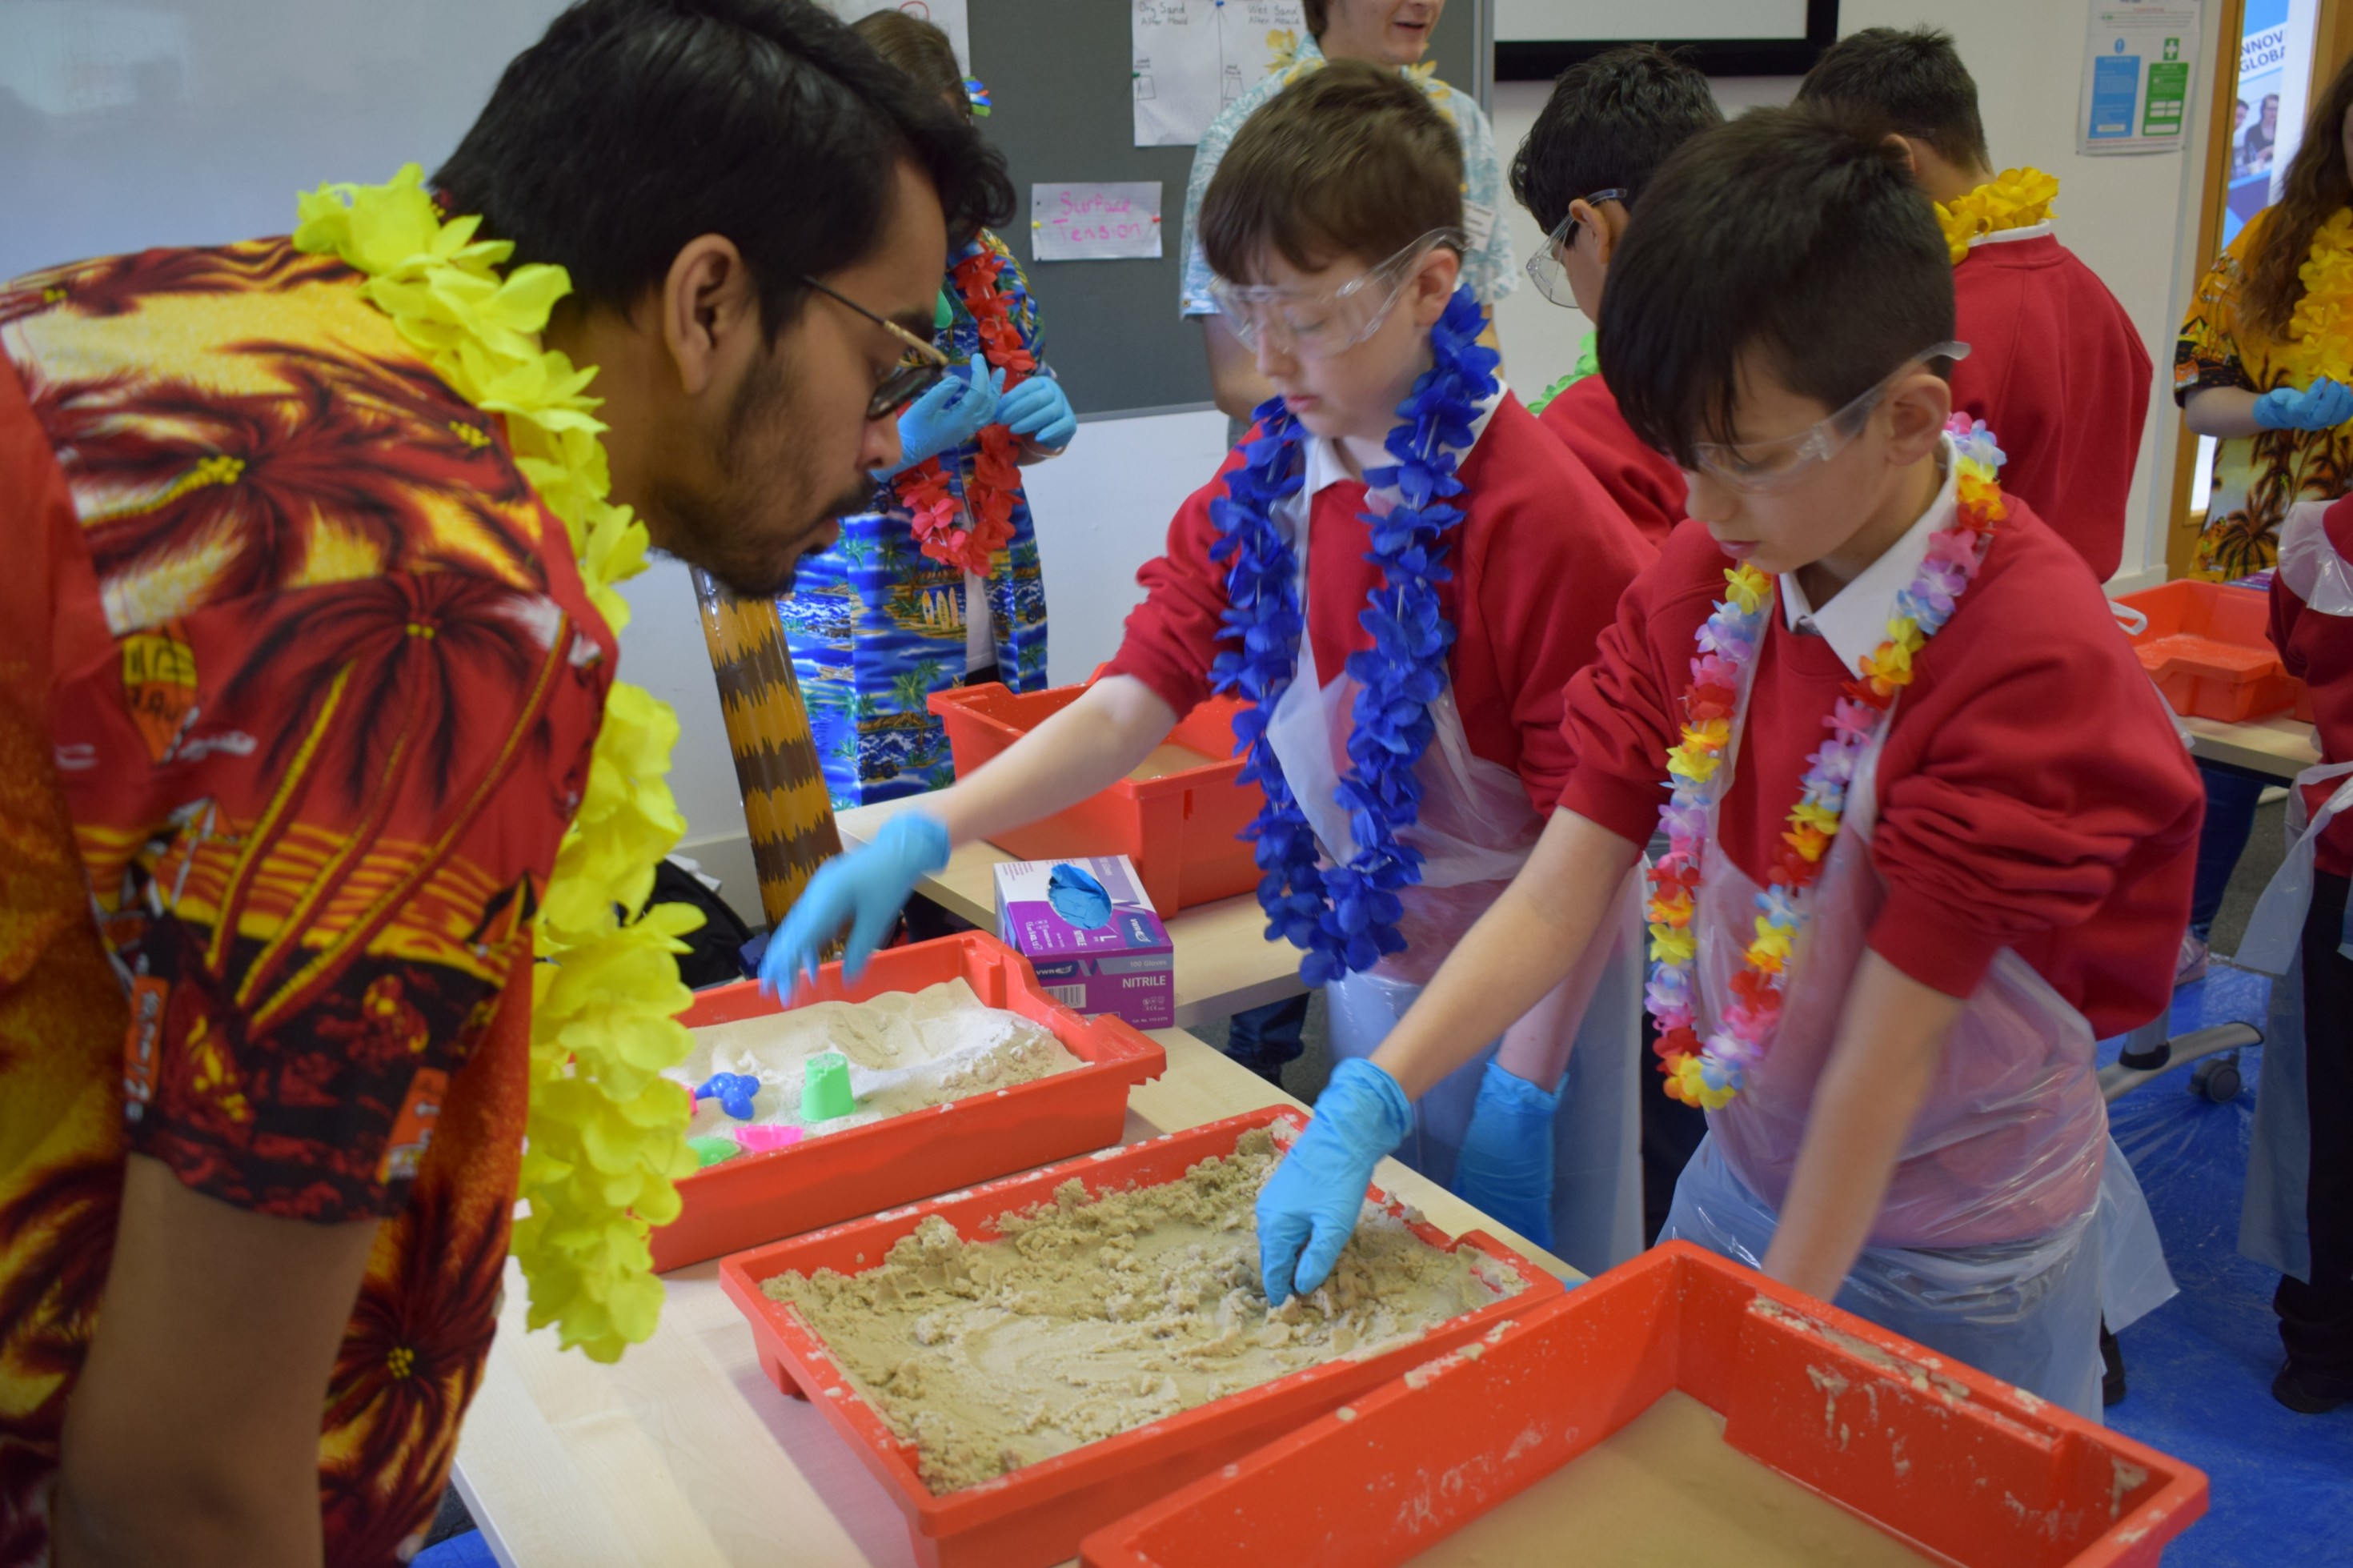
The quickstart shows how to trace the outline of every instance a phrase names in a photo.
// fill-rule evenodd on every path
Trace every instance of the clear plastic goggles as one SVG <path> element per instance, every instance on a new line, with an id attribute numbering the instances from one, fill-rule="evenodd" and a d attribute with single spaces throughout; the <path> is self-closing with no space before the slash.
<path id="1" fill-rule="evenodd" d="M 1219 277 L 1212 280 L 1209 291 L 1229 328 L 1243 344 L 1255 352 L 1262 339 L 1302 359 L 1329 359 L 1347 351 L 1377 332 L 1390 313 L 1421 260 L 1441 245 L 1461 252 L 1467 242 L 1461 230 L 1440 229 L 1424 235 L 1360 277 L 1331 291 L 1304 291 L 1279 285 L 1240 284 Z"/>
<path id="2" fill-rule="evenodd" d="M 1572 215 L 1563 218 L 1525 264 L 1525 272 L 1537 291 L 1553 304 L 1580 310 L 1559 258 L 1575 244 L 1578 220 Z M 1578 198 L 1590 207 L 1598 207 L 1607 201 L 1625 202 L 1629 196 L 1624 188 L 1611 187 Z"/>
<path id="3" fill-rule="evenodd" d="M 1694 442 L 1696 469 L 1735 491 L 1751 493 L 1778 489 L 1795 482 L 1810 467 L 1835 457 L 1861 433 L 1872 413 L 1896 380 L 1932 361 L 1965 359 L 1970 351 L 1967 344 L 1947 341 L 1922 351 L 1843 407 L 1795 435 L 1776 440 L 1743 443 Z"/>

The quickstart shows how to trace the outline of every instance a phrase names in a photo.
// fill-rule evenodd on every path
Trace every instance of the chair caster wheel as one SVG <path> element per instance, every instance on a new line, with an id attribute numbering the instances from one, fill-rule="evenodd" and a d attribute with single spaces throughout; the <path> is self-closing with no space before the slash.
<path id="1" fill-rule="evenodd" d="M 2228 1104 L 2237 1097 L 2242 1086 L 2242 1075 L 2234 1053 L 2230 1055 L 2212 1057 L 2198 1064 L 2192 1068 L 2191 1084 L 2193 1090 L 2215 1104 Z"/>

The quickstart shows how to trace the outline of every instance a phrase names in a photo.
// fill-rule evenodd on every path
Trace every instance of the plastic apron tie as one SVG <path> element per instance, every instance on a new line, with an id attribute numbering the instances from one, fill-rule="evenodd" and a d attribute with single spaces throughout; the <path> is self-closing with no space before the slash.
<path id="1" fill-rule="evenodd" d="M 1615 912 L 1578 968 L 1506 1033 L 1543 1038 L 1555 1059 L 1567 1054 L 1561 1109 L 1555 1120 L 1554 1250 L 1579 1268 L 1596 1274 L 1642 1250 L 1639 1117 L 1641 961 L 1639 867 L 1621 890 Z M 1325 987 L 1333 1054 L 1339 1058 L 1369 1056 L 1414 1001 L 1436 968 L 1525 864 L 1544 828 L 1515 773 L 1473 754 L 1451 687 L 1429 706 L 1436 733 L 1417 771 L 1423 790 L 1416 824 L 1398 835 L 1425 856 L 1420 884 L 1400 891 L 1408 949 Z M 1287 781 L 1329 860 L 1345 861 L 1356 849 L 1347 813 L 1336 800 L 1358 683 L 1344 673 L 1326 685 L 1321 680 L 1311 630 L 1303 629 L 1294 676 L 1270 715 L 1268 736 Z M 1450 1185 L 1482 1075 L 1500 1041 L 1424 1093 L 1398 1159 L 1435 1181 Z M 1312 483 L 1279 508 L 1299 566 L 1299 600 L 1306 619 Z"/>
<path id="2" fill-rule="evenodd" d="M 1925 1103 L 1907 1135 L 1875 1225 L 1840 1293 L 1841 1306 L 2097 1419 L 2100 1366 L 2096 1335 L 2105 1260 L 2095 1230 L 2110 1141 L 2094 1070 L 2096 1041 L 2087 1022 L 2012 949 L 2000 950 L 1948 1035 Z M 1760 1262 L 1793 1172 L 1816 1086 L 1826 1065 L 1885 888 L 1869 862 L 1878 765 L 1893 707 L 1858 763 L 1842 821 L 1821 876 L 1805 895 L 1808 919 L 1793 953 L 1774 1045 L 1731 1105 L 1707 1114 L 1711 1132 L 1679 1184 L 1667 1231 L 1733 1257 Z M 1717 1025 L 1753 922 L 1757 885 L 1723 853 L 1718 818 L 1738 765 L 1757 662 L 1746 673 L 1711 815 L 1694 927 L 1699 948 L 1694 998 L 1704 1036 Z"/>
<path id="3" fill-rule="evenodd" d="M 2238 1244 L 2239 1253 L 2260 1265 L 2309 1282 L 2311 1266 L 2308 1219 L 2311 1135 L 2307 1076 L 2302 938 L 2314 883 L 2316 853 L 2322 835 L 2337 814 L 2353 805 L 2353 762 L 2316 765 L 2297 774 L 2287 800 L 2288 853 L 2259 901 L 2233 961 L 2279 977 L 2272 988 L 2257 1085 Z M 2328 542 L 2322 520 L 2328 503 L 2307 502 L 2292 508 L 2283 526 L 2278 566 L 2280 579 L 2303 600 L 2308 612 L 2353 617 L 2353 569 Z M 2337 778 L 2343 779 L 2316 813 L 2310 813 L 2307 791 Z M 2339 929 L 2339 953 L 2353 958 L 2353 930 Z"/>

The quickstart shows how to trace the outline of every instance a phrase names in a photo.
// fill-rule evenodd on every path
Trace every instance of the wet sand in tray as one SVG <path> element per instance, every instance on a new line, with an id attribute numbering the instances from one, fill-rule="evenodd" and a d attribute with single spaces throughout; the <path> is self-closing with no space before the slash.
<path id="1" fill-rule="evenodd" d="M 1517 1293 L 1525 1284 L 1501 1264 L 1471 1251 L 1440 1252 L 1387 1214 L 1367 1214 L 1329 1283 L 1270 1314 L 1260 1283 L 1253 1202 L 1276 1158 L 1271 1135 L 1258 1128 L 1244 1135 L 1233 1157 L 1203 1160 L 1180 1181 L 1088 1199 L 1079 1181 L 1064 1183 L 1052 1203 L 999 1224 L 1003 1240 L 967 1245 L 937 1215 L 892 1247 L 883 1264 L 856 1276 L 786 1274 L 764 1282 L 768 1297 L 797 1305 L 848 1372 L 855 1391 L 921 1452 L 923 1478 L 937 1492 L 955 1490 L 1325 1361 L 1373 1354 L 1420 1330 Z"/>
<path id="2" fill-rule="evenodd" d="M 1155 747 L 1145 759 L 1125 776 L 1131 780 L 1143 781 L 1210 765 L 1219 760 L 1188 747 L 1172 743 L 1165 743 Z"/>
<path id="3" fill-rule="evenodd" d="M 1725 1418 L 1685 1393 L 1671 1390 L 1636 1419 L 1559 1469 L 1409 1561 L 1413 1568 L 1514 1568 L 1535 1563 L 1577 1562 L 1627 1568 L 1685 1568 L 1694 1564 L 1739 1564 L 1743 1568 L 1915 1568 L 1943 1561 L 1917 1551 L 1724 1442 Z"/>

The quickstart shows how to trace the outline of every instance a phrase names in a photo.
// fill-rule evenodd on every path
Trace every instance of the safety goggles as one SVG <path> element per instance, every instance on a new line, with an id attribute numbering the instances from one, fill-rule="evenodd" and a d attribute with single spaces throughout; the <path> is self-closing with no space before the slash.
<path id="1" fill-rule="evenodd" d="M 1467 240 L 1459 229 L 1440 229 L 1426 234 L 1356 280 L 1329 291 L 1303 291 L 1284 286 L 1240 284 L 1222 278 L 1213 279 L 1209 291 L 1229 327 L 1243 344 L 1255 352 L 1262 338 L 1303 359 L 1329 359 L 1347 351 L 1377 332 L 1398 302 L 1421 260 L 1440 246 L 1463 250 Z"/>
<path id="2" fill-rule="evenodd" d="M 940 381 L 953 363 L 938 347 L 806 274 L 799 280 L 806 285 L 878 325 L 898 341 L 905 351 L 897 366 L 881 379 L 871 395 L 865 418 L 871 421 L 893 417 Z"/>
<path id="3" fill-rule="evenodd" d="M 1554 304 L 1574 309 L 1579 308 L 1559 258 L 1574 245 L 1579 222 L 1573 215 L 1563 218 L 1525 264 L 1525 270 L 1537 291 Z M 1624 188 L 1614 187 L 1592 193 L 1579 199 L 1588 206 L 1597 207 L 1606 201 L 1627 202 L 1629 194 Z"/>
<path id="4" fill-rule="evenodd" d="M 1835 457 L 1860 434 L 1873 412 L 1897 379 L 1935 360 L 1962 360 L 1970 351 L 1967 344 L 1947 341 L 1922 351 L 1838 410 L 1790 437 L 1746 443 L 1694 442 L 1694 467 L 1734 491 L 1754 493 L 1779 489 L 1800 478 L 1808 468 Z"/>

